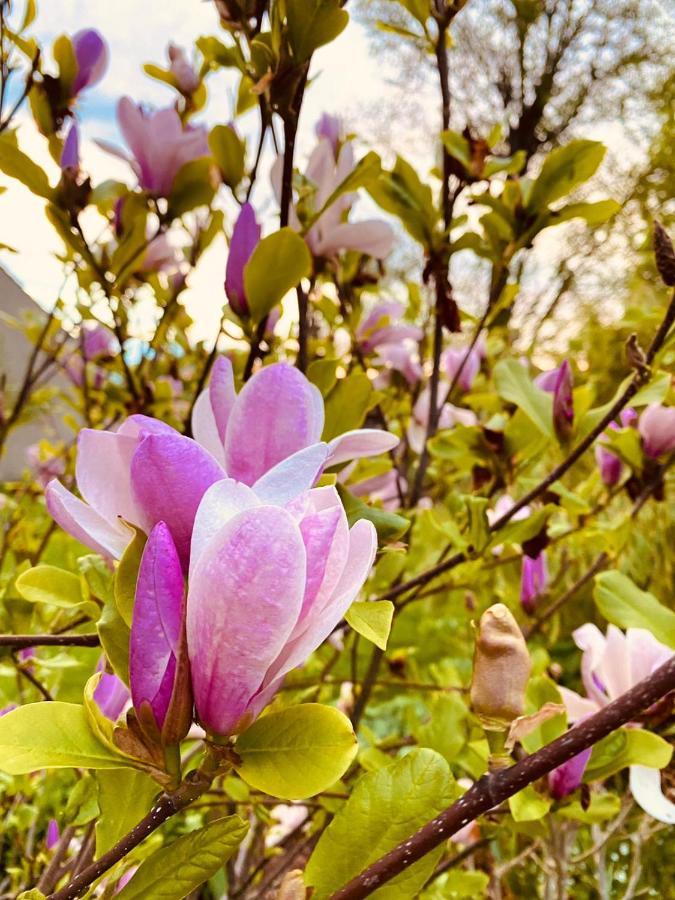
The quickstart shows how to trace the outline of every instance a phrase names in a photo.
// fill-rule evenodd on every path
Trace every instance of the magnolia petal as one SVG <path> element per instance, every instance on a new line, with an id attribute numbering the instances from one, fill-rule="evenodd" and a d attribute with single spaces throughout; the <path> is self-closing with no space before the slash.
<path id="1" fill-rule="evenodd" d="M 227 475 L 252 486 L 266 472 L 278 463 L 300 450 L 319 441 L 324 423 L 323 400 L 320 391 L 295 368 L 285 363 L 277 363 L 264 368 L 254 375 L 238 395 L 229 419 L 225 444 Z"/>
<path id="2" fill-rule="evenodd" d="M 224 469 L 225 461 L 224 449 L 219 435 L 215 417 L 212 406 L 208 388 L 201 392 L 194 404 L 191 419 L 191 427 L 193 438 L 214 457 Z"/>
<path id="3" fill-rule="evenodd" d="M 137 580 L 130 640 L 129 674 L 133 704 L 138 709 L 145 702 L 150 704 L 158 727 L 162 728 L 171 701 L 177 658 L 179 654 L 184 612 L 184 583 L 180 560 L 169 529 L 164 522 L 159 522 L 153 529 L 143 552 Z"/>
<path id="4" fill-rule="evenodd" d="M 560 685 L 558 689 L 564 704 L 567 711 L 569 721 L 573 723 L 589 715 L 596 713 L 602 706 L 596 702 L 581 696 L 575 692 Z"/>
<path id="5" fill-rule="evenodd" d="M 138 438 L 112 432 L 84 429 L 79 433 L 76 469 L 76 479 L 79 490 L 85 500 L 109 522 L 114 522 L 119 517 L 141 528 L 146 528 L 148 520 L 132 492 L 131 479 L 131 462 L 139 442 Z"/>
<path id="6" fill-rule="evenodd" d="M 391 250 L 394 239 L 393 229 L 386 223 L 379 220 L 369 220 L 358 222 L 337 224 L 325 233 L 319 249 L 322 255 L 331 256 L 342 250 L 352 250 L 366 254 L 378 259 L 386 257 Z"/>
<path id="7" fill-rule="evenodd" d="M 299 528 L 289 513 L 277 507 L 259 507 L 240 513 L 225 525 L 200 557 L 190 580 L 187 619 L 187 637 L 196 706 L 203 726 L 219 734 L 231 734 L 247 724 L 246 714 L 249 703 L 261 684 L 269 666 L 284 646 L 299 616 L 305 584 L 305 551 Z"/>
<path id="8" fill-rule="evenodd" d="M 52 480 L 47 486 L 45 493 L 48 511 L 54 520 L 70 535 L 94 551 L 107 557 L 121 558 L 134 533 L 119 520 L 112 523 L 107 521 L 94 509 L 75 496 L 56 480 Z"/>
<path id="9" fill-rule="evenodd" d="M 304 628 L 290 640 L 271 667 L 265 682 L 265 688 L 279 682 L 283 676 L 306 660 L 309 656 L 332 632 L 343 617 L 365 582 L 372 566 L 377 548 L 377 533 L 371 522 L 362 519 L 356 522 L 349 532 L 349 553 L 341 576 L 329 601 L 320 608 L 316 605 L 312 606 L 304 622 Z"/>
<path id="10" fill-rule="evenodd" d="M 309 615 L 319 615 L 331 598 L 339 582 L 348 559 L 350 544 L 350 536 L 347 518 L 338 494 L 334 487 L 325 487 L 311 491 L 308 496 L 310 501 L 309 508 L 300 524 L 300 528 L 307 553 L 307 581 L 301 614 L 292 637 L 304 628 L 305 619 Z"/>
<path id="11" fill-rule="evenodd" d="M 311 488 L 319 477 L 327 461 L 329 449 L 326 443 L 317 443 L 295 453 L 273 467 L 254 483 L 253 489 L 262 502 L 274 505 L 285 505 Z"/>
<path id="12" fill-rule="evenodd" d="M 175 542 L 184 570 L 187 569 L 193 524 L 201 499 L 208 488 L 223 477 L 222 469 L 211 455 L 192 439 L 179 435 L 150 434 L 142 439 L 132 459 L 131 470 L 133 490 L 151 524 L 163 521 L 167 523 Z"/>
<path id="13" fill-rule="evenodd" d="M 629 767 L 629 780 L 631 793 L 637 804 L 647 813 L 658 821 L 671 825 L 675 824 L 675 804 L 668 799 L 663 793 L 661 783 L 661 773 L 659 769 L 651 768 L 645 766 L 636 765 Z"/>
<path id="14" fill-rule="evenodd" d="M 631 667 L 627 641 L 625 635 L 617 626 L 609 624 L 606 634 L 605 649 L 601 663 L 597 671 L 597 675 L 604 686 L 610 699 L 615 699 L 623 694 L 632 687 L 631 676 Z"/>
<path id="15" fill-rule="evenodd" d="M 399 444 L 399 438 L 388 432 L 376 429 L 359 429 L 346 432 L 328 443 L 329 453 L 328 465 L 335 465 L 349 460 L 382 454 L 391 450 Z"/>
<path id="16" fill-rule="evenodd" d="M 252 489 L 245 485 L 228 478 L 217 482 L 207 489 L 198 508 L 194 523 L 191 545 L 190 564 L 190 573 L 193 572 L 199 558 L 213 537 L 235 516 L 244 511 L 261 505 L 260 499 Z"/>
<path id="17" fill-rule="evenodd" d="M 652 674 L 655 670 L 670 659 L 673 654 L 673 650 L 660 642 L 646 629 L 638 628 L 627 628 L 626 633 L 626 640 L 628 655 L 630 662 L 630 680 L 632 686 Z"/>

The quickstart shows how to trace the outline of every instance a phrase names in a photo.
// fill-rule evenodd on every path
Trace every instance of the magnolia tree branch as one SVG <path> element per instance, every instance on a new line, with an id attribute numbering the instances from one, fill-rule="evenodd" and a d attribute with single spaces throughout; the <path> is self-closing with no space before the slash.
<path id="1" fill-rule="evenodd" d="M 474 819 L 490 810 L 602 739 L 618 728 L 636 719 L 638 715 L 660 699 L 675 689 L 675 656 L 629 691 L 594 715 L 569 730 L 556 740 L 507 769 L 498 770 L 483 776 L 457 801 L 403 842 L 372 864 L 333 895 L 329 900 L 357 900 L 367 897 L 445 841 Z"/>
<path id="2" fill-rule="evenodd" d="M 108 851 L 81 871 L 64 887 L 49 895 L 48 900 L 74 900 L 79 897 L 98 879 L 170 818 L 190 805 L 209 789 L 215 776 L 219 773 L 220 760 L 216 754 L 208 753 L 202 767 L 189 773 L 185 780 L 175 792 L 162 794 L 143 818 Z"/>
<path id="3" fill-rule="evenodd" d="M 98 634 L 50 634 L 0 635 L 0 647 L 11 647 L 15 649 L 23 649 L 40 646 L 55 646 L 60 647 L 65 646 L 96 647 L 100 645 L 100 639 Z"/>

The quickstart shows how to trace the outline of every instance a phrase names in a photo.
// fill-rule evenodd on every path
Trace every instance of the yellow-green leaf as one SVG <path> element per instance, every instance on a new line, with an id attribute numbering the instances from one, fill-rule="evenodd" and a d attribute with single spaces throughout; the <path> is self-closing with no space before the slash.
<path id="1" fill-rule="evenodd" d="M 357 601 L 352 604 L 345 617 L 350 626 L 361 635 L 381 649 L 386 650 L 394 613 L 394 604 L 390 601 Z"/>
<path id="2" fill-rule="evenodd" d="M 244 269 L 244 282 L 246 295 L 252 318 L 256 321 L 261 321 L 285 295 L 311 273 L 312 259 L 304 240 L 291 228 L 286 227 L 270 235 L 259 242 Z"/>

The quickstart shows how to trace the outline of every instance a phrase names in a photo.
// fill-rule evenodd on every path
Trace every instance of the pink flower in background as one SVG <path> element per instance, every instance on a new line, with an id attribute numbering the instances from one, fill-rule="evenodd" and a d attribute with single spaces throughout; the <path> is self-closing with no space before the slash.
<path id="1" fill-rule="evenodd" d="M 528 614 L 532 614 L 536 608 L 537 602 L 546 592 L 548 587 L 548 571 L 545 553 L 543 550 L 534 560 L 525 554 L 522 560 L 520 601 L 523 608 Z"/>
<path id="2" fill-rule="evenodd" d="M 349 213 L 356 199 L 356 194 L 348 193 L 342 195 L 325 210 L 304 237 L 314 257 L 333 257 L 342 251 L 352 250 L 380 259 L 387 256 L 393 244 L 393 231 L 387 223 L 379 220 L 352 222 L 347 221 Z M 311 215 L 319 213 L 334 192 L 353 170 L 356 164 L 350 141 L 342 145 L 336 160 L 332 142 L 325 137 L 321 137 L 316 147 L 310 156 L 304 176 L 316 188 L 313 196 L 307 200 Z M 281 202 L 281 178 L 283 161 L 280 156 L 273 166 L 272 181 L 277 200 Z M 301 223 L 293 209 L 289 224 L 296 230 L 301 230 Z"/>
<path id="3" fill-rule="evenodd" d="M 325 467 L 360 457 L 376 455 L 393 448 L 399 440 L 389 433 L 371 429 L 349 431 L 326 444 L 320 440 L 325 421 L 322 394 L 296 369 L 282 362 L 267 366 L 254 375 L 237 396 L 230 361 L 221 357 L 214 366 L 209 385 L 196 401 L 192 422 L 194 441 L 159 420 L 136 414 L 128 418 L 114 432 L 83 429 L 79 434 L 75 481 L 84 500 L 78 499 L 55 480 L 46 489 L 47 509 L 63 529 L 95 551 L 119 559 L 132 536 L 128 522 L 149 534 L 155 524 L 164 520 L 172 534 L 184 571 L 188 565 L 193 524 L 201 499 L 210 486 L 228 476 L 253 487 L 262 496 L 281 487 L 289 501 L 312 486 Z"/>
<path id="4" fill-rule="evenodd" d="M 594 624 L 587 624 L 573 631 L 574 642 L 582 651 L 581 672 L 586 698 L 565 687 L 558 687 L 570 721 L 577 722 L 619 697 L 653 672 L 672 657 L 673 650 L 662 644 L 647 629 L 629 628 L 624 633 L 611 623 L 604 636 Z M 630 766 L 631 791 L 637 803 L 654 818 L 675 825 L 675 805 L 662 795 L 659 772 L 644 766 Z"/>
<path id="5" fill-rule="evenodd" d="M 344 131 L 342 121 L 339 116 L 323 113 L 315 127 L 315 133 L 318 139 L 323 139 L 329 142 L 332 149 L 333 155 L 337 160 L 340 145 L 344 139 Z"/>
<path id="6" fill-rule="evenodd" d="M 171 243 L 167 235 L 162 233 L 150 241 L 143 255 L 140 267 L 141 271 L 146 273 L 155 272 L 177 272 L 180 260 L 176 249 Z"/>
<path id="7" fill-rule="evenodd" d="M 199 76 L 189 61 L 185 52 L 182 48 L 170 42 L 167 49 L 170 65 L 170 71 L 174 76 L 177 84 L 181 92 L 185 94 L 191 94 L 199 87 L 200 81 Z"/>
<path id="8" fill-rule="evenodd" d="M 51 851 L 58 843 L 60 838 L 60 833 L 58 824 L 55 819 L 50 819 L 47 826 L 45 845 L 47 851 Z"/>
<path id="9" fill-rule="evenodd" d="M 656 458 L 675 449 L 675 407 L 665 407 L 661 405 L 653 404 L 645 409 L 639 418 L 638 429 L 642 440 L 645 453 L 652 458 Z"/>
<path id="10" fill-rule="evenodd" d="M 391 468 L 386 472 L 349 485 L 349 489 L 353 495 L 361 497 L 366 495 L 372 501 L 380 501 L 384 509 L 393 511 L 400 507 L 399 484 L 401 492 L 405 496 L 407 489 L 407 479 L 398 476 L 395 469 Z"/>
<path id="11" fill-rule="evenodd" d="M 553 394 L 553 420 L 555 431 L 559 438 L 566 439 L 571 433 L 574 419 L 573 388 L 573 380 L 571 366 L 566 358 L 561 365 L 557 368 L 541 374 L 535 378 L 535 384 L 543 390 Z"/>
<path id="12" fill-rule="evenodd" d="M 254 209 L 249 202 L 243 204 L 233 230 L 226 267 L 225 289 L 228 300 L 234 312 L 241 317 L 249 315 L 249 309 L 244 286 L 244 269 L 261 238 L 261 227 L 257 221 Z"/>
<path id="13" fill-rule="evenodd" d="M 331 487 L 309 490 L 290 503 L 283 484 L 260 492 L 228 478 L 213 486 L 204 496 L 196 518 L 192 541 L 187 608 L 187 635 L 195 702 L 201 724 L 217 734 L 233 734 L 248 726 L 271 700 L 287 673 L 304 662 L 337 626 L 367 578 L 378 545 L 373 523 L 361 519 L 349 530 L 346 515 L 336 490 Z"/>
<path id="14" fill-rule="evenodd" d="M 609 450 L 604 447 L 602 443 L 597 443 L 595 447 L 595 457 L 603 483 L 608 486 L 612 486 L 618 483 L 621 477 L 623 466 L 622 462 L 619 457 Z M 621 426 L 614 422 L 610 423 L 609 428 L 615 430 L 619 429 L 619 427 L 628 427 L 634 424 L 637 419 L 637 413 L 631 408 L 626 408 L 620 414 L 620 418 Z"/>
<path id="15" fill-rule="evenodd" d="M 79 151 L 79 135 L 77 123 L 73 122 L 70 127 L 65 141 L 60 159 L 60 166 L 63 171 L 69 170 L 76 173 L 79 169 L 80 162 Z"/>
<path id="16" fill-rule="evenodd" d="M 573 758 L 555 769 L 548 774 L 548 782 L 549 790 L 554 799 L 560 800 L 572 793 L 580 787 L 585 769 L 592 752 L 591 746 Z"/>
<path id="17" fill-rule="evenodd" d="M 406 341 L 402 344 L 384 344 L 378 348 L 377 355 L 373 362 L 381 365 L 385 368 L 380 372 L 374 382 L 375 386 L 379 388 L 390 383 L 391 377 L 391 371 L 398 371 L 405 378 L 409 385 L 415 385 L 421 380 L 423 373 L 422 367 L 419 361 L 419 355 L 416 347 L 410 347 L 411 341 Z"/>
<path id="18" fill-rule="evenodd" d="M 104 148 L 129 162 L 137 175 L 140 187 L 157 197 L 168 197 L 179 170 L 187 163 L 210 154 L 207 138 L 207 130 L 203 127 L 184 126 L 176 110 L 169 108 L 147 112 L 137 105 L 128 97 L 122 97 L 118 104 L 117 115 L 121 132 L 132 153 L 131 157 L 115 148 L 103 143 Z"/>
<path id="19" fill-rule="evenodd" d="M 441 364 L 447 378 L 451 384 L 460 371 L 457 384 L 460 390 L 467 391 L 471 389 L 473 382 L 481 367 L 481 362 L 485 354 L 483 345 L 479 342 L 469 351 L 465 348 L 449 348 L 445 350 L 441 358 Z"/>
<path id="20" fill-rule="evenodd" d="M 72 36 L 71 40 L 77 64 L 77 72 L 71 90 L 74 97 L 83 89 L 94 85 L 102 79 L 108 66 L 109 54 L 107 44 L 99 32 L 94 29 L 85 29 L 78 32 Z"/>
<path id="21" fill-rule="evenodd" d="M 26 450 L 26 461 L 36 480 L 44 489 L 52 479 L 60 477 L 65 473 L 66 469 L 65 459 L 61 456 L 42 449 L 40 443 L 36 443 L 29 446 Z"/>
<path id="22" fill-rule="evenodd" d="M 430 406 L 430 389 L 428 385 L 420 394 L 413 409 L 413 413 L 407 431 L 408 444 L 418 454 L 423 451 L 425 442 Z M 438 423 L 438 431 L 451 428 L 458 424 L 470 427 L 478 424 L 478 419 L 472 410 L 461 408 L 444 402 L 449 389 L 449 383 L 439 384 L 439 394 L 438 401 L 441 406 Z"/>
<path id="23" fill-rule="evenodd" d="M 119 351 L 119 342 L 111 330 L 104 326 L 99 324 L 83 324 L 82 339 L 83 352 L 86 360 L 90 361 L 102 358 L 109 358 L 115 356 Z"/>
<path id="24" fill-rule="evenodd" d="M 405 312 L 405 305 L 397 301 L 382 301 L 375 306 L 360 322 L 356 330 L 356 338 L 363 352 L 369 353 L 386 345 L 399 345 L 407 339 L 418 341 L 422 338 L 423 332 L 419 327 L 401 321 Z"/>

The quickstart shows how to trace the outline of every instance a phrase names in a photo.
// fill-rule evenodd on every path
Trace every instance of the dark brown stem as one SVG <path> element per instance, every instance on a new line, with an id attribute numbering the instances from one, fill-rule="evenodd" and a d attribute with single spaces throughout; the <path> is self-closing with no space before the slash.
<path id="1" fill-rule="evenodd" d="M 11 635 L 0 635 L 0 647 L 12 647 L 17 650 L 40 646 L 66 646 L 95 647 L 100 645 L 100 639 L 98 634 L 37 634 Z"/>
<path id="2" fill-rule="evenodd" d="M 372 864 L 333 895 L 330 900 L 360 900 L 370 895 L 446 840 L 467 824 L 599 741 L 621 726 L 636 719 L 641 712 L 675 689 L 675 654 L 670 660 L 622 696 L 588 719 L 572 728 L 556 740 L 512 766 L 483 776 L 457 801 L 395 848 Z"/>
<path id="3" fill-rule="evenodd" d="M 354 730 L 357 730 L 374 687 L 376 683 L 380 665 L 384 655 L 384 651 L 378 647 L 374 647 L 371 657 L 370 664 L 360 690 L 357 697 L 351 719 Z"/>

